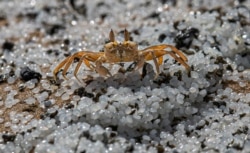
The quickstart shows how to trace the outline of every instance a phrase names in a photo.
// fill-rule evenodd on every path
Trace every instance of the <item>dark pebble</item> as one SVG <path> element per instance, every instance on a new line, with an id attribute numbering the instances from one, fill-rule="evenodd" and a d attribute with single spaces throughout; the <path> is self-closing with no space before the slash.
<path id="1" fill-rule="evenodd" d="M 12 51 L 14 47 L 14 43 L 13 42 L 5 41 L 2 46 L 2 49 L 5 50 Z"/>
<path id="2" fill-rule="evenodd" d="M 20 74 L 21 80 L 26 81 L 28 81 L 32 79 L 37 79 L 39 82 L 42 76 L 41 74 L 32 70 L 28 67 L 23 67 L 25 68 L 21 68 Z"/>
<path id="3" fill-rule="evenodd" d="M 17 135 L 8 134 L 4 134 L 3 133 L 2 138 L 5 143 L 8 142 L 13 142 L 15 140 L 16 136 Z"/>
<path id="4" fill-rule="evenodd" d="M 0 74 L 0 83 L 7 82 L 8 76 L 10 75 L 6 74 L 2 74 L 1 76 Z"/>
<path id="5" fill-rule="evenodd" d="M 86 88 L 81 87 L 77 89 L 74 91 L 74 94 L 80 96 L 81 97 L 85 96 L 91 98 L 95 97 L 94 96 L 94 94 L 86 92 L 85 89 Z"/>
<path id="6" fill-rule="evenodd" d="M 53 24 L 55 25 L 50 25 L 48 26 L 46 31 L 49 35 L 53 35 L 57 33 L 61 30 L 65 29 L 66 28 L 62 25 L 58 24 Z"/>
<path id="7" fill-rule="evenodd" d="M 188 28 L 184 30 L 179 32 L 176 36 L 174 40 L 175 40 L 176 46 L 178 48 L 183 48 L 181 47 L 189 48 L 194 38 L 197 38 L 199 34 L 199 30 L 195 28 L 191 27 L 189 28 Z"/>
<path id="8" fill-rule="evenodd" d="M 166 34 L 160 34 L 159 38 L 158 36 L 158 40 L 161 44 L 163 42 L 166 37 Z"/>
<path id="9" fill-rule="evenodd" d="M 86 17 L 87 15 L 87 7 L 85 3 L 84 4 L 84 0 L 81 4 L 80 2 L 78 3 L 75 2 L 75 0 L 70 0 L 70 4 L 75 11 L 81 15 Z"/>

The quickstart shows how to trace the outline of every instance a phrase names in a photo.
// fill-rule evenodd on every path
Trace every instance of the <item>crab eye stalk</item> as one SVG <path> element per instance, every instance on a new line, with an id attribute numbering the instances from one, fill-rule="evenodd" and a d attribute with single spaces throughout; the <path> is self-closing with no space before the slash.
<path id="1" fill-rule="evenodd" d="M 125 28 L 124 33 L 124 39 L 125 41 L 129 41 L 129 36 L 130 38 L 129 33 Z"/>
<path id="2" fill-rule="evenodd" d="M 115 42 L 115 38 L 113 30 L 111 28 L 110 34 L 109 32 L 109 37 L 111 42 Z"/>

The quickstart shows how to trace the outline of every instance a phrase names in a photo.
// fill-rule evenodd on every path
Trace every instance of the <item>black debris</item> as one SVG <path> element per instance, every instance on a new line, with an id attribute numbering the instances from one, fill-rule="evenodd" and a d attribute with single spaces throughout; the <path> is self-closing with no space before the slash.
<path id="1" fill-rule="evenodd" d="M 59 24 L 56 24 L 48 26 L 47 30 L 46 31 L 49 35 L 53 35 L 57 33 L 61 30 L 65 29 L 65 27 L 63 25 Z"/>
<path id="2" fill-rule="evenodd" d="M 176 0 L 158 0 L 163 4 L 168 4 L 169 5 L 176 6 L 177 2 Z"/>
<path id="3" fill-rule="evenodd" d="M 42 76 L 41 74 L 32 70 L 28 67 L 23 67 L 25 68 L 21 68 L 20 74 L 21 80 L 26 81 L 28 81 L 32 79 L 37 79 L 39 82 Z"/>
<path id="4" fill-rule="evenodd" d="M 76 95 L 77 95 L 81 97 L 85 96 L 91 98 L 95 97 L 94 96 L 94 94 L 86 92 L 86 91 L 84 87 L 81 87 L 77 89 L 74 91 L 75 96 Z"/>
<path id="5" fill-rule="evenodd" d="M 3 133 L 2 138 L 4 142 L 5 143 L 9 142 L 13 142 L 15 140 L 16 136 L 17 135 L 9 134 L 4 134 Z"/>
<path id="6" fill-rule="evenodd" d="M 15 72 L 12 70 L 8 73 L 4 74 L 0 74 L 0 83 L 8 82 L 7 81 L 9 77 L 14 77 L 15 76 Z"/>
<path id="7" fill-rule="evenodd" d="M 160 14 L 161 13 L 155 12 L 153 12 L 150 14 L 145 18 L 159 18 Z"/>
<path id="8" fill-rule="evenodd" d="M 129 72 L 133 71 L 136 66 L 137 62 L 135 62 L 131 63 L 127 68 L 126 71 Z"/>
<path id="9" fill-rule="evenodd" d="M 14 45 L 14 43 L 9 41 L 5 41 L 2 46 L 3 51 L 4 50 L 13 51 Z"/>
<path id="10" fill-rule="evenodd" d="M 0 76 L 0 83 L 2 83 L 7 81 L 9 75 L 7 74 L 3 74 L 1 75 Z"/>
<path id="11" fill-rule="evenodd" d="M 158 40 L 161 44 L 163 42 L 166 37 L 166 34 L 162 33 L 164 34 L 160 34 L 159 38 L 158 36 Z"/>
<path id="12" fill-rule="evenodd" d="M 196 28 L 191 27 L 189 28 L 188 28 L 179 32 L 176 36 L 174 40 L 176 44 L 177 49 L 178 48 L 183 48 L 181 47 L 188 48 L 189 48 L 194 38 L 197 38 L 199 34 L 199 30 Z"/>
<path id="13" fill-rule="evenodd" d="M 40 117 L 41 119 L 45 119 L 47 117 L 51 118 L 55 118 L 58 113 L 57 109 L 55 112 L 50 113 L 46 112 L 46 113 L 40 115 Z"/>
<path id="14" fill-rule="evenodd" d="M 87 16 L 87 7 L 84 1 L 80 2 L 79 0 L 77 3 L 75 1 L 77 0 L 70 0 L 70 4 L 75 11 L 81 15 L 85 17 Z"/>
<path id="15" fill-rule="evenodd" d="M 66 45 L 69 45 L 70 44 L 70 40 L 68 39 L 64 39 L 63 43 Z"/>
<path id="16" fill-rule="evenodd" d="M 71 103 L 65 105 L 65 109 L 70 109 L 74 108 L 74 105 Z"/>
<path id="17" fill-rule="evenodd" d="M 59 54 L 59 50 L 55 49 L 50 49 L 46 51 L 47 54 L 52 55 L 58 56 Z"/>

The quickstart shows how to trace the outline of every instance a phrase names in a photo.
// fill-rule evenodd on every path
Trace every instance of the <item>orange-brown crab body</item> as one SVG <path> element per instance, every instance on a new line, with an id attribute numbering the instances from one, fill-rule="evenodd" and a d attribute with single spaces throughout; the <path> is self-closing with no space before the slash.
<path id="1" fill-rule="evenodd" d="M 104 48 L 104 52 L 100 52 L 82 51 L 76 53 L 70 56 L 65 59 L 55 68 L 53 73 L 56 80 L 56 75 L 60 70 L 60 69 L 64 67 L 62 75 L 66 78 L 65 76 L 67 71 L 75 58 L 79 58 L 79 61 L 74 71 L 74 75 L 78 80 L 77 73 L 83 61 L 86 66 L 104 76 L 111 75 L 108 69 L 101 64 L 106 63 L 114 64 L 112 63 L 131 62 L 136 62 L 135 70 L 139 69 L 143 66 L 144 62 L 149 60 L 153 60 L 157 71 L 156 76 L 157 77 L 159 73 L 159 65 L 161 65 L 163 61 L 163 56 L 167 54 L 171 56 L 180 63 L 188 70 L 190 70 L 190 66 L 186 63 L 187 59 L 183 53 L 173 46 L 169 45 L 162 44 L 149 47 L 142 50 L 138 50 L 138 46 L 135 42 L 129 41 L 129 33 L 125 28 L 124 35 L 124 42 L 119 43 L 115 39 L 113 31 L 111 30 L 109 35 L 110 43 L 105 44 Z M 165 50 L 169 49 L 172 51 Z"/>

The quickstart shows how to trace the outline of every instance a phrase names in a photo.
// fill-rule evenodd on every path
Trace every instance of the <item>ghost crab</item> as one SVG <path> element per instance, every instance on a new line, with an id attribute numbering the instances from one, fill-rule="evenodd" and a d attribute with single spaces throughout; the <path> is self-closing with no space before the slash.
<path id="1" fill-rule="evenodd" d="M 54 69 L 53 73 L 55 80 L 57 74 L 60 70 L 60 69 L 64 67 L 62 74 L 66 80 L 66 73 L 75 58 L 78 58 L 79 60 L 74 71 L 74 75 L 78 81 L 77 73 L 83 61 L 86 66 L 92 70 L 94 70 L 98 73 L 103 76 L 112 76 L 107 68 L 103 66 L 103 63 L 110 63 L 110 64 L 126 62 L 136 62 L 134 70 L 138 70 L 143 66 L 145 61 L 153 60 L 154 64 L 156 68 L 156 74 L 155 79 L 160 72 L 159 67 L 163 62 L 163 56 L 168 54 L 185 67 L 189 72 L 190 68 L 187 62 L 187 58 L 183 53 L 173 46 L 164 44 L 157 45 L 148 47 L 142 50 L 138 50 L 138 46 L 136 43 L 129 40 L 129 33 L 125 28 L 124 33 L 124 42 L 117 42 L 115 39 L 114 33 L 111 29 L 109 36 L 110 42 L 104 45 L 104 52 L 81 51 L 74 54 L 70 56 L 65 59 Z M 169 49 L 172 51 L 165 50 Z"/>

